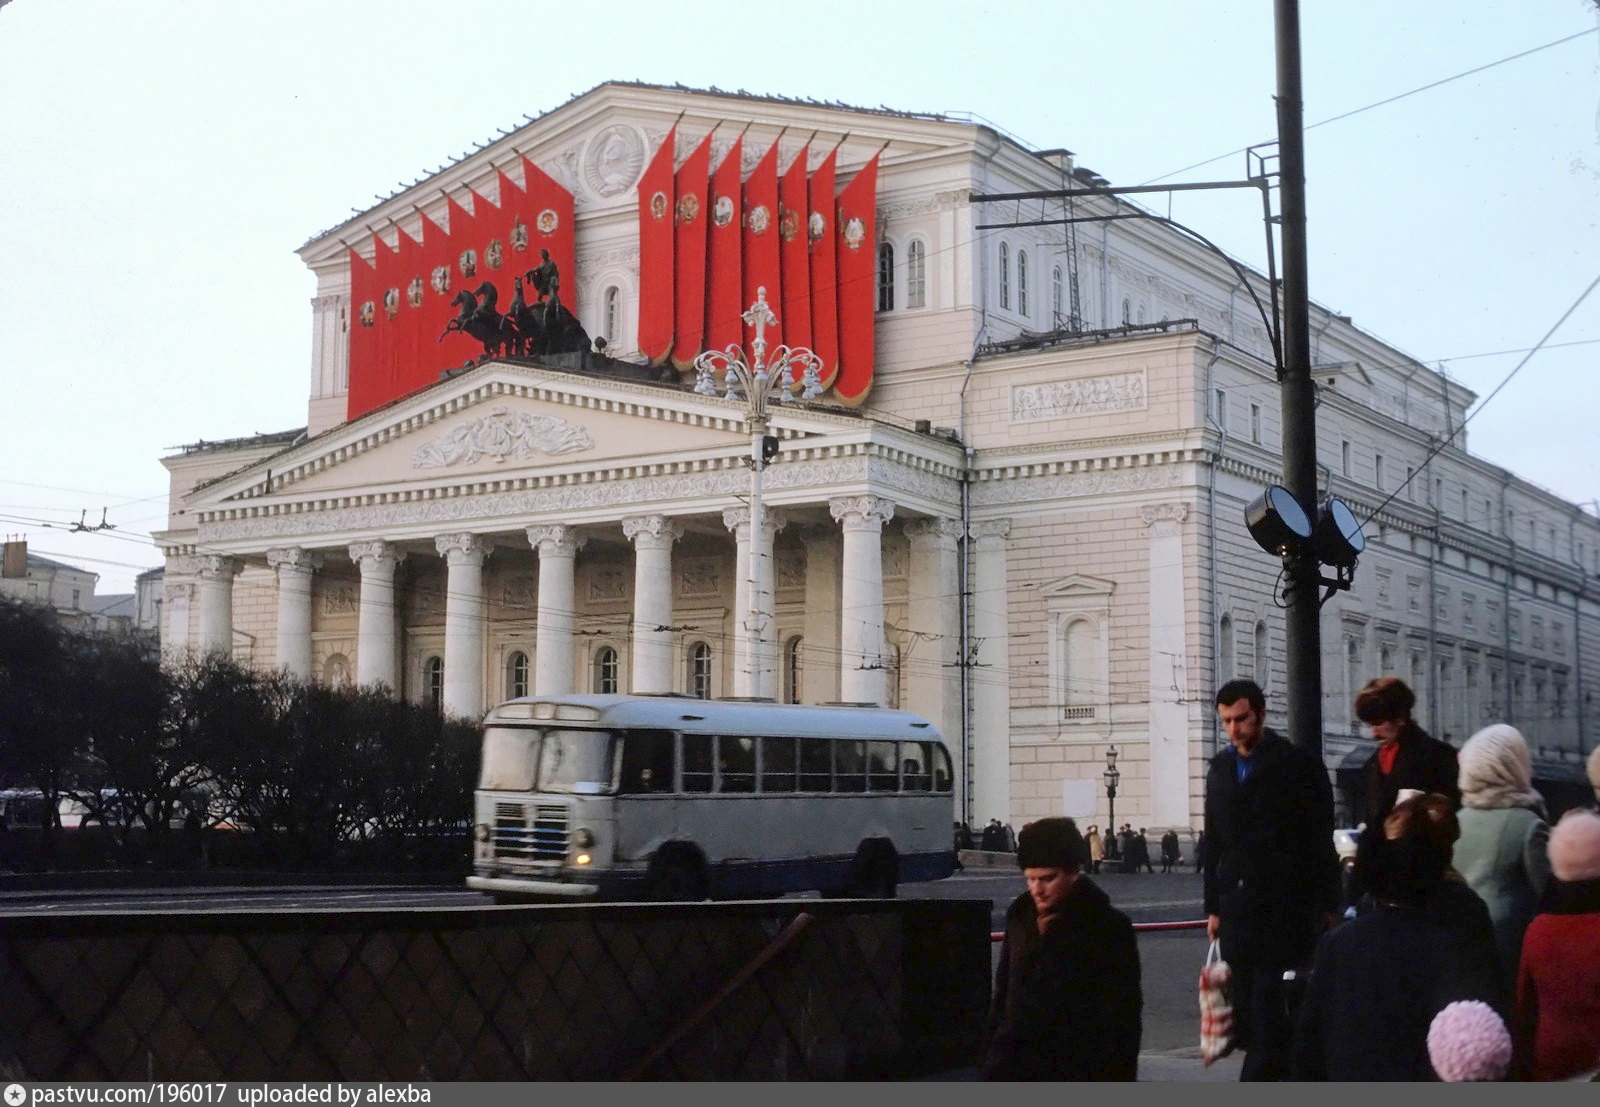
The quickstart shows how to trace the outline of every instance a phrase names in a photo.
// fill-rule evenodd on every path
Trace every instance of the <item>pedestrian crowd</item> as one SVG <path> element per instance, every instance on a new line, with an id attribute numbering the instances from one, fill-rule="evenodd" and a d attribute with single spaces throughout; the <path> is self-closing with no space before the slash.
<path id="1" fill-rule="evenodd" d="M 1223 1027 L 1219 1053 L 1242 1049 L 1241 1081 L 1540 1080 L 1600 1079 L 1600 750 L 1588 758 L 1595 805 L 1568 812 L 1551 827 L 1523 734 L 1505 723 L 1479 730 L 1459 750 L 1426 734 L 1411 716 L 1416 697 L 1402 681 L 1386 676 L 1363 687 L 1354 707 L 1377 743 L 1360 781 L 1361 823 L 1351 882 L 1343 882 L 1334 846 L 1332 789 L 1322 761 L 1265 725 L 1266 697 L 1252 680 L 1230 681 L 1214 699 L 1227 745 L 1206 767 L 1203 831 L 1196 840 L 1194 863 L 1202 873 L 1208 937 L 1226 972 L 1208 964 L 1201 988 L 1227 980 L 1222 1019 L 1211 991 L 1202 996 L 1208 1032 Z M 983 1073 L 997 1080 L 1135 1080 L 1142 1013 L 1140 966 L 1132 925 L 1091 878 L 1115 861 L 1130 872 L 1153 871 L 1145 829 L 1080 830 L 1071 818 L 1047 818 L 1024 826 L 1014 848 L 1028 888 L 1007 909 Z M 1169 828 L 1159 840 L 1163 873 L 1182 863 L 1179 836 Z"/>

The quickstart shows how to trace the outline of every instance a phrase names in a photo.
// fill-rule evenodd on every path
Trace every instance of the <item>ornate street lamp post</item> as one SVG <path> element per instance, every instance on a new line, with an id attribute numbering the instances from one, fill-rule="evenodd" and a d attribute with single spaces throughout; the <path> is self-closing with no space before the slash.
<path id="1" fill-rule="evenodd" d="M 1107 836 L 1114 838 L 1117 832 L 1115 821 L 1115 801 L 1120 774 L 1116 766 L 1118 753 L 1114 744 L 1108 748 L 1106 756 L 1107 767 L 1103 774 L 1108 804 L 1108 821 Z"/>
<path id="2" fill-rule="evenodd" d="M 751 468 L 749 537 L 748 608 L 742 615 L 746 636 L 746 664 L 749 695 L 760 696 L 770 694 L 764 686 L 767 667 L 776 665 L 770 649 L 771 570 L 764 540 L 763 470 L 777 451 L 778 439 L 769 435 L 769 402 L 787 403 L 795 399 L 791 391 L 796 370 L 800 372 L 802 390 L 799 400 L 812 400 L 823 394 L 820 382 L 822 359 L 809 348 L 779 345 L 769 353 L 764 329 L 779 322 L 766 300 L 766 289 L 760 286 L 756 302 L 741 316 L 745 324 L 755 330 L 749 362 L 737 344 L 701 353 L 693 362 L 698 374 L 695 393 L 717 396 L 716 376 L 723 376 L 725 398 L 745 400 L 752 448 L 746 463 Z"/>

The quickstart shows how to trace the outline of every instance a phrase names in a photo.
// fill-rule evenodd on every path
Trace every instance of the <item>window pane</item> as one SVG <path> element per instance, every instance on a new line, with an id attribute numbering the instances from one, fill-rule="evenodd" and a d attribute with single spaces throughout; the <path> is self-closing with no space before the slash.
<path id="1" fill-rule="evenodd" d="M 754 792 L 756 771 L 755 739 L 751 737 L 722 735 L 717 738 L 720 775 L 719 792 Z"/>
<path id="2" fill-rule="evenodd" d="M 902 791 L 929 791 L 931 787 L 931 770 L 932 762 L 931 743 L 923 742 L 901 742 L 900 750 L 902 773 Z"/>
<path id="3" fill-rule="evenodd" d="M 712 736 L 685 734 L 683 738 L 683 758 L 682 787 L 684 792 L 706 793 L 712 791 L 714 757 L 713 759 Z"/>
<path id="4" fill-rule="evenodd" d="M 538 773 L 538 789 L 547 792 L 578 794 L 598 794 L 612 790 L 613 740 L 611 732 L 568 729 L 550 729 L 545 732 L 540 750 Z"/>
<path id="5" fill-rule="evenodd" d="M 866 791 L 866 743 L 858 740 L 846 740 L 833 743 L 835 758 L 835 791 L 856 793 Z"/>
<path id="6" fill-rule="evenodd" d="M 891 792 L 899 790 L 896 742 L 892 741 L 873 741 L 867 743 L 868 765 L 868 789 L 875 792 Z"/>
<path id="7" fill-rule="evenodd" d="M 765 737 L 761 739 L 762 753 L 761 788 L 763 792 L 792 792 L 796 790 L 796 753 L 797 739 Z"/>
<path id="8" fill-rule="evenodd" d="M 952 791 L 953 777 L 948 752 L 942 745 L 932 745 L 934 774 L 933 787 L 936 792 L 946 793 Z"/>
<path id="9" fill-rule="evenodd" d="M 621 783 L 619 793 L 640 794 L 670 792 L 674 790 L 674 735 L 669 731 L 633 731 L 623 735 Z"/>
<path id="10" fill-rule="evenodd" d="M 831 751 L 832 744 L 829 740 L 816 738 L 800 739 L 800 787 L 803 792 L 828 792 L 832 790 Z"/>

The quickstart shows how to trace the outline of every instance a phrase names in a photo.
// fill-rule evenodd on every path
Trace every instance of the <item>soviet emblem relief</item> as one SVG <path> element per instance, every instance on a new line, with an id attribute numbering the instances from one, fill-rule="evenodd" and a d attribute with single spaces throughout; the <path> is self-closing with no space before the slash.
<path id="1" fill-rule="evenodd" d="M 842 230 L 842 236 L 847 247 L 852 250 L 859 249 L 865 237 L 865 225 L 863 220 L 858 217 L 853 217 L 846 221 Z"/>
<path id="2" fill-rule="evenodd" d="M 398 314 L 400 301 L 400 293 L 398 288 L 389 288 L 383 295 L 383 303 L 386 316 L 392 319 Z"/>
<path id="3" fill-rule="evenodd" d="M 459 256 L 459 267 L 463 277 L 472 278 L 476 276 L 478 260 L 477 250 L 468 249 Z"/>
<path id="4" fill-rule="evenodd" d="M 526 225 L 519 217 L 513 225 L 510 234 L 511 245 L 514 251 L 521 252 L 526 251 L 528 247 L 528 230 Z"/>
<path id="5" fill-rule="evenodd" d="M 759 236 L 763 235 L 769 230 L 771 222 L 771 211 L 766 205 L 756 205 L 749 213 L 746 220 L 748 226 L 753 234 Z"/>
<path id="6" fill-rule="evenodd" d="M 376 314 L 376 306 L 374 302 L 369 300 L 361 304 L 358 315 L 361 326 L 370 328 L 374 325 Z"/>
<path id="7" fill-rule="evenodd" d="M 602 197 L 615 196 L 632 187 L 638 179 L 644 165 L 644 147 L 641 138 L 633 128 L 618 124 L 607 127 L 595 136 L 588 149 L 583 172 L 584 182 L 592 192 Z"/>
<path id="8" fill-rule="evenodd" d="M 485 253 L 486 265 L 492 270 L 501 268 L 503 263 L 503 243 L 497 238 L 488 243 Z"/>
<path id="9" fill-rule="evenodd" d="M 446 294 L 451 288 L 451 269 L 446 265 L 440 265 L 433 270 L 431 276 L 431 286 L 437 294 Z"/>
<path id="10" fill-rule="evenodd" d="M 424 301 L 424 285 L 423 280 L 419 277 L 411 279 L 407 288 L 407 301 L 410 307 L 415 308 L 421 307 Z"/>

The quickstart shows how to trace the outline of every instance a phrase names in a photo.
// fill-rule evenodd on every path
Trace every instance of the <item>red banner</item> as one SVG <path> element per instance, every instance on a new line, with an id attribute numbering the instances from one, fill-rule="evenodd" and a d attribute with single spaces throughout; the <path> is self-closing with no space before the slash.
<path id="1" fill-rule="evenodd" d="M 810 209 L 808 179 L 809 145 L 802 148 L 781 178 L 778 227 L 781 279 L 781 297 L 775 296 L 769 286 L 769 299 L 778 315 L 785 341 L 792 347 L 812 348 L 810 254 L 806 223 Z"/>
<path id="2" fill-rule="evenodd" d="M 394 261 L 397 277 L 398 300 L 395 317 L 387 322 L 393 325 L 395 333 L 390 346 L 393 363 L 392 385 L 395 395 L 402 395 L 432 382 L 437 375 L 424 344 L 433 344 L 434 334 L 427 334 L 425 282 L 424 276 L 425 258 L 423 245 L 401 229 L 398 235 L 398 247 Z"/>
<path id="3" fill-rule="evenodd" d="M 746 307 L 756 302 L 759 290 L 764 288 L 769 305 L 779 317 L 778 325 L 766 328 L 767 341 L 774 346 L 783 341 L 785 319 L 783 304 L 778 216 L 779 186 L 777 170 L 778 150 L 775 142 L 758 163 L 744 186 L 743 255 L 743 301 Z M 753 329 L 744 328 L 744 340 L 747 344 L 754 336 Z"/>
<path id="4" fill-rule="evenodd" d="M 349 381 L 347 397 L 347 417 L 351 418 L 385 401 L 385 382 L 378 380 L 380 348 L 377 320 L 382 312 L 382 292 L 376 268 L 364 260 L 355 249 L 348 251 L 351 286 L 348 325 L 348 353 Z"/>
<path id="5" fill-rule="evenodd" d="M 543 260 L 542 251 L 548 251 L 549 259 L 556 264 L 559 278 L 559 302 L 569 312 L 576 315 L 579 307 L 575 264 L 575 221 L 574 200 L 571 193 L 527 159 L 523 157 L 524 183 L 524 206 L 507 230 L 515 260 L 510 265 L 500 306 L 502 311 L 510 303 L 511 275 L 523 275 L 525 279 L 525 297 L 530 305 L 535 304 L 538 295 L 528 277 Z M 517 249 L 518 236 L 515 226 L 518 221 L 527 229 L 527 253 Z"/>
<path id="6" fill-rule="evenodd" d="M 702 348 L 706 292 L 708 206 L 709 168 L 711 134 L 709 132 L 675 174 L 676 220 L 674 251 L 676 305 L 672 362 L 680 371 L 689 369 Z"/>
<path id="7" fill-rule="evenodd" d="M 722 350 L 741 342 L 743 332 L 741 315 L 745 308 L 741 273 L 742 177 L 742 140 L 740 136 L 726 154 L 711 180 L 708 228 L 708 291 L 704 345 L 706 349 Z"/>
<path id="8" fill-rule="evenodd" d="M 839 194 L 837 204 L 837 301 L 839 336 L 839 371 L 834 383 L 835 397 L 847 406 L 857 406 L 864 401 L 873 381 L 876 266 L 876 188 L 879 157 L 875 155 Z"/>
<path id="9" fill-rule="evenodd" d="M 836 255 L 837 251 L 835 188 L 836 174 L 836 151 L 829 153 L 823 164 L 812 177 L 809 186 L 810 209 L 805 227 L 810 253 L 812 348 L 822 361 L 821 385 L 830 388 L 838 370 L 839 352 Z"/>
<path id="10" fill-rule="evenodd" d="M 669 356 L 673 345 L 675 301 L 674 234 L 673 206 L 675 194 L 673 168 L 676 131 L 674 127 L 668 134 L 646 168 L 637 186 L 639 231 L 640 270 L 638 348 L 651 364 L 663 364 Z"/>

